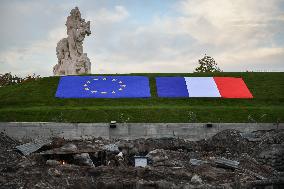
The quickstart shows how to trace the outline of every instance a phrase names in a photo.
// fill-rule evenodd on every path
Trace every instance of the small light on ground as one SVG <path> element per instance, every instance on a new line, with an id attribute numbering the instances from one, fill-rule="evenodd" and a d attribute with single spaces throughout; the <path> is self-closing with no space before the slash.
<path id="1" fill-rule="evenodd" d="M 109 125 L 110 128 L 116 128 L 117 124 L 116 121 L 111 121 Z"/>

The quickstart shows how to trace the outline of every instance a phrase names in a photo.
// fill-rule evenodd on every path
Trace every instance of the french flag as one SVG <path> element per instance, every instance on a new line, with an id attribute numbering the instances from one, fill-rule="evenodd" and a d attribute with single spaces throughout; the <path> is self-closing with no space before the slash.
<path id="1" fill-rule="evenodd" d="M 156 77 L 156 82 L 158 97 L 190 97 L 188 98 L 195 97 L 203 97 L 236 98 L 253 98 L 253 96 L 246 85 L 242 78 L 228 77 Z"/>

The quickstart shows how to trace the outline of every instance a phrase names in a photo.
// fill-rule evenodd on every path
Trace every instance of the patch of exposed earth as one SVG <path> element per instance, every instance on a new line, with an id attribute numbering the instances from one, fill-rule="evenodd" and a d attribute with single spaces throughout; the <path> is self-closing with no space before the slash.
<path id="1" fill-rule="evenodd" d="M 107 188 L 125 188 L 129 189 L 154 188 L 226 188 L 284 188 L 284 180 L 283 176 L 284 166 L 284 130 L 259 131 L 252 133 L 241 133 L 236 130 L 225 130 L 208 139 L 194 142 L 175 138 L 123 140 L 95 138 L 91 140 L 75 140 L 71 141 L 60 138 L 54 138 L 51 143 L 45 145 L 35 152 L 25 156 L 14 147 L 21 145 L 21 142 L 12 139 L 3 133 L 0 134 L 0 189 L 10 189 L 57 188 L 87 189 L 96 188 L 100 189 Z M 137 156 L 147 160 L 147 167 L 135 167 L 135 160 Z"/>

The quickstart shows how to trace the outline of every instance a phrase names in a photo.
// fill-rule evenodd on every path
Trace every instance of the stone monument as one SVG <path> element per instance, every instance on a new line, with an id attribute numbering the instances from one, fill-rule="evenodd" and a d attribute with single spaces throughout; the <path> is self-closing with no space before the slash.
<path id="1" fill-rule="evenodd" d="M 70 14 L 67 18 L 66 24 L 68 37 L 62 39 L 57 43 L 56 52 L 58 60 L 58 63 L 53 67 L 53 71 L 54 75 L 71 75 L 86 74 L 91 72 L 91 63 L 89 58 L 88 58 L 86 53 L 83 53 L 83 41 L 86 35 L 88 36 L 91 34 L 90 27 L 90 21 L 86 22 L 85 20 L 81 18 L 81 14 L 77 6 L 71 10 Z"/>

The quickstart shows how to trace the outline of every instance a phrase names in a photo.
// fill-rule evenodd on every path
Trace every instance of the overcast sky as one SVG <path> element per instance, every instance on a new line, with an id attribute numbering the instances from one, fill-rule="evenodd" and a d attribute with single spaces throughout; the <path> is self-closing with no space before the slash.
<path id="1" fill-rule="evenodd" d="M 35 73 L 44 76 L 52 75 L 52 68 L 57 62 L 55 49 L 58 41 L 67 35 L 65 23 L 71 9 L 78 5 L 83 18 L 91 21 L 91 35 L 85 38 L 84 45 L 84 52 L 87 53 L 92 63 L 92 73 L 127 73 L 150 72 L 192 72 L 197 65 L 199 59 L 203 57 L 205 53 L 215 59 L 222 70 L 227 71 L 284 71 L 284 0 L 118 0 L 83 0 L 79 1 L 65 0 L 0 0 L 0 73 L 11 72 L 15 74 L 23 75 Z"/>

